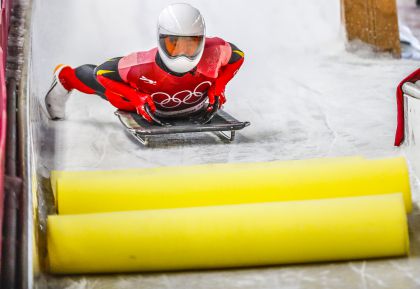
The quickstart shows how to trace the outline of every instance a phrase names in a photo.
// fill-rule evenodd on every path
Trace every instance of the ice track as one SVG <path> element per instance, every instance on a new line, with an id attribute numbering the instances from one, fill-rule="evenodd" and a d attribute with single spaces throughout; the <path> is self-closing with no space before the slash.
<path id="1" fill-rule="evenodd" d="M 226 110 L 240 120 L 249 120 L 253 125 L 238 133 L 235 143 L 225 144 L 211 134 L 189 134 L 156 139 L 149 147 L 143 147 L 127 134 L 113 113 L 114 107 L 96 96 L 74 93 L 68 103 L 66 121 L 48 122 L 39 105 L 50 84 L 53 69 L 59 62 L 76 66 L 87 63 L 98 64 L 112 57 L 125 55 L 136 50 L 146 50 L 155 45 L 156 18 L 160 10 L 171 1 L 99 0 L 33 0 L 30 86 L 32 131 L 38 172 L 46 177 L 51 169 L 107 169 L 229 162 L 262 161 L 348 155 L 362 155 L 366 157 L 379 157 L 401 154 L 400 150 L 393 147 L 396 113 L 394 90 L 399 80 L 419 66 L 418 62 L 393 59 L 387 55 L 375 56 L 367 48 L 354 54 L 345 51 L 343 32 L 340 25 L 340 12 L 339 1 L 331 0 L 306 1 L 302 0 L 264 1 L 188 1 L 201 10 L 205 17 L 209 35 L 221 37 L 235 44 L 245 52 L 245 65 L 228 87 Z M 201 288 L 382 288 L 414 288 L 420 284 L 418 273 L 420 269 L 420 214 L 417 208 L 412 216 L 411 225 L 412 257 L 405 259 L 390 259 L 373 261 L 220 271 L 129 275 L 56 278 L 43 276 L 36 281 L 38 288 Z M 418 202 L 420 196 L 416 187 L 414 199 Z"/>

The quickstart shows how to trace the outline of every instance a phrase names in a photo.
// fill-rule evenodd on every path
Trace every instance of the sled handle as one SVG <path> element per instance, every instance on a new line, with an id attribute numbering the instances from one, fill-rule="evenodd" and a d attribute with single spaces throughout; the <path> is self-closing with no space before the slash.
<path id="1" fill-rule="evenodd" d="M 168 126 L 171 125 L 162 121 L 153 114 L 149 105 L 149 104 L 146 103 L 144 106 L 146 112 L 151 118 L 154 123 L 159 125 L 162 126 Z"/>
<path id="2" fill-rule="evenodd" d="M 200 123 L 203 124 L 205 124 L 211 121 L 214 116 L 215 116 L 219 109 L 219 104 L 220 100 L 218 96 L 217 96 L 213 105 L 212 106 L 212 110 L 210 111 L 205 111 L 203 115 L 200 119 Z"/>

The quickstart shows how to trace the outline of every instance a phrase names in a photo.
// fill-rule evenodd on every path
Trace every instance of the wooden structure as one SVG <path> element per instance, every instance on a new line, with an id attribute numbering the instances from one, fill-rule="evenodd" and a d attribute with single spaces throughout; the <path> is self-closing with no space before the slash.
<path id="1" fill-rule="evenodd" d="M 358 39 L 365 43 L 372 45 L 377 51 L 392 53 L 394 56 L 399 57 L 401 53 L 399 37 L 398 22 L 396 0 L 342 0 L 342 16 L 345 26 L 347 34 L 347 39 L 350 41 Z"/>

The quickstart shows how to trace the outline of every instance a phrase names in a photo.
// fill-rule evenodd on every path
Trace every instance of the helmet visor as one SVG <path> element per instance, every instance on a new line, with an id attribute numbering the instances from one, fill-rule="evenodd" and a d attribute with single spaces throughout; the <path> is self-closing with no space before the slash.
<path id="1" fill-rule="evenodd" d="M 178 36 L 174 35 L 160 34 L 159 37 L 160 46 L 168 57 L 173 58 L 180 56 L 184 56 L 193 60 L 201 51 L 202 44 L 204 40 L 204 36 Z"/>

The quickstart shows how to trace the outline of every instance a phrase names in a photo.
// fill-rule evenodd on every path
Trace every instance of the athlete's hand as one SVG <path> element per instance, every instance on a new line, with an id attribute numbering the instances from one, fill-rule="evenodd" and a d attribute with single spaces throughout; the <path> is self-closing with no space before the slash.
<path id="1" fill-rule="evenodd" d="M 152 117 L 147 111 L 145 108 L 146 103 L 150 108 L 150 109 L 153 114 L 156 110 L 156 108 L 154 102 L 152 98 L 149 94 L 138 92 L 138 100 L 136 106 L 136 112 L 146 120 L 151 123 L 152 121 L 153 123 Z"/>
<path id="2" fill-rule="evenodd" d="M 226 103 L 225 90 L 225 86 L 223 85 L 218 84 L 216 80 L 216 83 L 211 86 L 208 91 L 209 107 L 211 111 L 215 102 L 217 96 L 219 99 L 219 107 L 217 108 L 221 108 L 224 103 Z"/>

